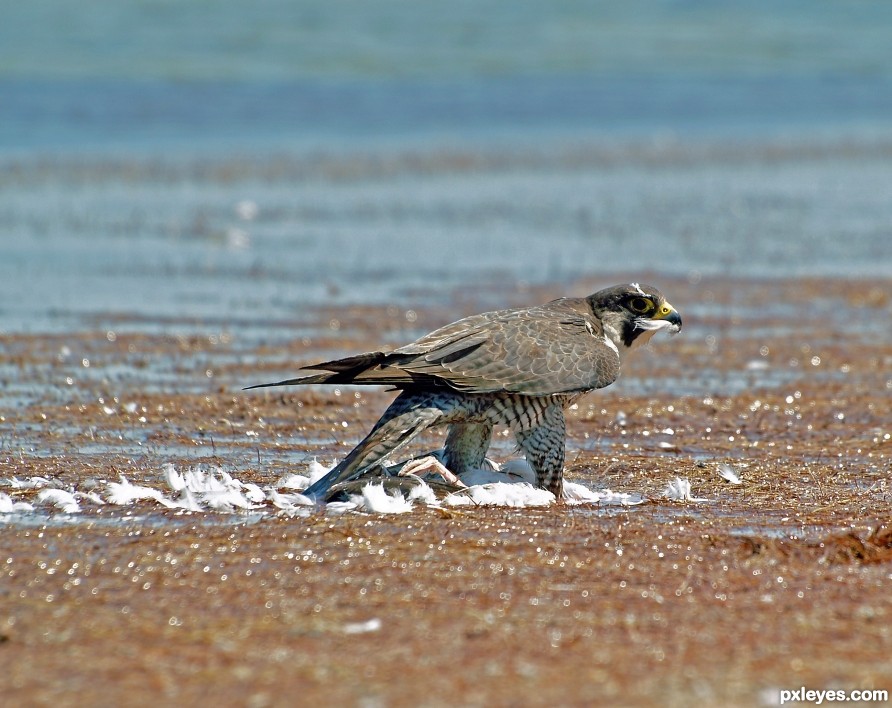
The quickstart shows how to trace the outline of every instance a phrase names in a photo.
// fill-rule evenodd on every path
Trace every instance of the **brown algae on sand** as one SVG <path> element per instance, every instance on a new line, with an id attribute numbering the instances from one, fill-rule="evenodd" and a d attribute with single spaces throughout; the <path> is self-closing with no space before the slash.
<path id="1" fill-rule="evenodd" d="M 650 501 L 634 507 L 416 508 L 404 515 L 314 512 L 305 518 L 278 517 L 273 509 L 223 513 L 168 510 L 148 499 L 122 507 L 81 502 L 82 513 L 70 514 L 38 500 L 39 490 L 1 486 L 0 492 L 36 511 L 0 515 L 4 541 L 0 559 L 0 659 L 7 677 L 5 695 L 18 704 L 122 702 L 137 695 L 270 706 L 297 695 L 307 702 L 413 704 L 599 703 L 654 704 L 670 692 L 674 701 L 751 705 L 784 687 L 891 688 L 886 658 L 892 646 L 890 580 L 892 334 L 874 323 L 890 320 L 889 283 L 872 288 L 842 280 L 760 281 L 666 282 L 664 288 L 686 315 L 686 335 L 632 357 L 618 386 L 586 396 L 568 415 L 568 480 L 640 495 Z M 314 458 L 333 463 L 361 437 L 393 395 L 383 391 L 299 390 L 248 396 L 237 389 L 325 354 L 365 349 L 371 339 L 401 340 L 408 326 L 431 327 L 454 318 L 456 311 L 416 309 L 417 323 L 382 306 L 319 312 L 319 327 L 302 328 L 278 347 L 240 340 L 236 329 L 167 336 L 108 320 L 78 335 L 5 335 L 0 362 L 7 384 L 0 399 L 0 481 L 46 477 L 62 490 L 99 494 L 122 475 L 135 484 L 160 485 L 163 465 L 220 467 L 243 483 L 266 484 L 305 467 Z M 698 502 L 669 502 L 662 493 L 674 478 L 687 479 Z M 565 294 L 505 292 L 507 302 Z M 513 456 L 510 441 L 496 438 L 494 455 Z M 723 465 L 732 468 L 742 483 L 733 485 L 719 473 Z"/>

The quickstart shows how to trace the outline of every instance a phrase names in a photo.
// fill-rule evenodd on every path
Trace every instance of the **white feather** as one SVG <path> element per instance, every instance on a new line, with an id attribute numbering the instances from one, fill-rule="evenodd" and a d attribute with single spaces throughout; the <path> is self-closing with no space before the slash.
<path id="1" fill-rule="evenodd" d="M 106 499 L 110 504 L 119 505 L 128 505 L 135 501 L 142 500 L 153 500 L 163 505 L 168 508 L 175 508 L 176 504 L 164 497 L 161 491 L 156 489 L 139 485 L 134 485 L 127 480 L 124 475 L 121 475 L 121 482 L 109 482 L 107 486 Z"/>
<path id="2" fill-rule="evenodd" d="M 33 511 L 34 507 L 30 503 L 17 501 L 5 493 L 0 493 L 0 514 L 12 513 L 22 511 Z"/>
<path id="3" fill-rule="evenodd" d="M 698 502 L 704 502 L 709 500 L 702 498 L 696 498 L 692 496 L 692 492 L 691 483 L 686 479 L 678 477 L 670 482 L 664 491 L 663 496 L 668 499 L 673 501 Z"/>
<path id="4" fill-rule="evenodd" d="M 382 626 L 382 621 L 376 617 L 365 622 L 346 623 L 343 627 L 343 632 L 347 634 L 357 634 L 373 632 L 380 630 Z"/>
<path id="5" fill-rule="evenodd" d="M 742 481 L 734 469 L 734 468 L 727 464 L 721 464 L 718 469 L 719 475 L 731 484 L 738 485 L 742 484 Z"/>
<path id="6" fill-rule="evenodd" d="M 38 500 L 42 503 L 49 503 L 60 509 L 64 513 L 71 514 L 80 512 L 80 507 L 73 493 L 62 489 L 42 489 L 38 494 Z"/>
<path id="7" fill-rule="evenodd" d="M 259 508 L 250 501 L 242 490 L 244 486 L 240 481 L 236 480 L 227 472 L 217 467 L 206 470 L 197 465 L 185 472 L 183 476 L 185 483 L 185 491 L 191 492 L 194 496 L 194 501 L 207 508 L 219 511 L 230 511 L 234 509 L 248 509 Z"/>
<path id="8" fill-rule="evenodd" d="M 6 480 L 6 484 L 14 489 L 33 489 L 57 485 L 51 480 L 45 477 L 33 476 L 26 480 L 20 480 L 16 477 Z"/>
<path id="9" fill-rule="evenodd" d="M 431 506 L 435 506 L 439 505 L 439 502 L 430 486 L 429 486 L 422 480 L 420 484 L 412 488 L 409 492 L 407 498 L 409 502 L 417 501 Z"/>
<path id="10" fill-rule="evenodd" d="M 242 483 L 242 487 L 245 496 L 250 502 L 257 503 L 263 502 L 266 498 L 264 491 L 255 483 Z"/>
<path id="11" fill-rule="evenodd" d="M 192 512 L 201 512 L 206 510 L 202 503 L 200 503 L 193 492 L 189 488 L 184 488 L 176 502 L 177 508 Z"/>
<path id="12" fill-rule="evenodd" d="M 201 493 L 200 498 L 203 503 L 210 509 L 220 511 L 230 511 L 234 509 L 252 509 L 257 507 L 249 502 L 244 495 L 237 490 L 229 489 L 211 490 Z"/>
<path id="13" fill-rule="evenodd" d="M 449 506 L 474 505 L 491 505 L 515 507 L 544 506 L 555 502 L 555 495 L 546 490 L 534 487 L 526 483 L 515 483 L 498 482 L 473 486 L 448 495 L 442 502 Z"/>
<path id="14" fill-rule="evenodd" d="M 267 499 L 276 507 L 286 511 L 290 511 L 297 507 L 311 507 L 315 506 L 315 502 L 311 499 L 301 494 L 281 494 L 276 489 L 267 488 Z"/>
<path id="15" fill-rule="evenodd" d="M 412 502 L 407 499 L 398 491 L 391 495 L 384 490 L 383 484 L 376 484 L 370 483 L 362 487 L 362 495 L 353 495 L 350 500 L 355 504 L 359 510 L 380 513 L 404 513 L 410 511 L 413 507 Z"/>
<path id="16" fill-rule="evenodd" d="M 310 464 L 308 470 L 308 475 L 310 480 L 310 484 L 314 483 L 319 479 L 320 479 L 333 469 L 332 467 L 326 467 L 320 463 L 314 458 Z"/>
<path id="17" fill-rule="evenodd" d="M 281 477 L 276 483 L 276 488 L 303 490 L 310 486 L 311 482 L 308 476 L 297 474 L 292 474 L 290 475 Z"/>
<path id="18" fill-rule="evenodd" d="M 331 502 L 325 505 L 326 513 L 343 514 L 349 511 L 357 510 L 357 503 L 350 501 L 346 502 Z"/>
<path id="19" fill-rule="evenodd" d="M 84 499 L 94 504 L 101 505 L 105 505 L 106 503 L 99 495 L 94 492 L 84 492 L 77 491 L 75 494 L 76 498 Z"/>
<path id="20" fill-rule="evenodd" d="M 564 481 L 563 486 L 563 500 L 570 504 L 578 504 L 593 503 L 601 505 L 611 505 L 630 506 L 640 504 L 644 501 L 640 496 L 624 493 L 615 493 L 609 490 L 597 491 L 591 490 L 582 484 Z"/>
<path id="21" fill-rule="evenodd" d="M 163 473 L 166 481 L 171 490 L 175 492 L 180 492 L 185 488 L 186 484 L 184 479 L 176 469 L 174 465 L 170 463 L 166 463 L 162 468 Z"/>

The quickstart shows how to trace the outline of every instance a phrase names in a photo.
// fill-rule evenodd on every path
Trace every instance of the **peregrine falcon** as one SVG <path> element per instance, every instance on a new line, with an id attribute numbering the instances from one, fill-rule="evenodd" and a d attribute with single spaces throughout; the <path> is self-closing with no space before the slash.
<path id="1" fill-rule="evenodd" d="M 605 289 L 583 298 L 561 298 L 540 306 L 501 310 L 470 316 L 436 330 L 407 345 L 390 352 L 370 352 L 302 368 L 327 372 L 248 388 L 303 384 L 389 385 L 401 392 L 368 434 L 334 469 L 303 492 L 313 499 L 323 499 L 332 486 L 355 478 L 429 427 L 448 424 L 444 461 L 447 468 L 458 475 L 482 465 L 496 424 L 508 426 L 536 474 L 537 484 L 561 498 L 565 442 L 564 410 L 586 392 L 609 386 L 618 376 L 623 355 L 661 329 L 677 334 L 682 324 L 680 315 L 656 288 L 635 283 Z"/>

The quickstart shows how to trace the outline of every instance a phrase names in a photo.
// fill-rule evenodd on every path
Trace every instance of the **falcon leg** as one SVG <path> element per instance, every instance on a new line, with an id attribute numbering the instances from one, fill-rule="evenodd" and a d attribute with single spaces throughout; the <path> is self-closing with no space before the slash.
<path id="1" fill-rule="evenodd" d="M 318 499 L 322 498 L 333 485 L 353 479 L 367 468 L 401 447 L 425 429 L 442 422 L 444 411 L 437 398 L 428 393 L 403 392 L 397 397 L 375 425 L 371 431 L 335 468 L 304 491 L 303 495 Z"/>
<path id="2" fill-rule="evenodd" d="M 454 485 L 460 487 L 468 487 L 456 475 L 441 463 L 439 459 L 433 455 L 429 455 L 424 457 L 411 460 L 405 463 L 398 473 L 398 476 L 406 476 L 411 475 L 423 478 L 427 474 L 439 475 L 445 483 Z"/>
<path id="3" fill-rule="evenodd" d="M 483 468 L 485 457 L 491 442 L 493 427 L 490 423 L 453 423 L 449 428 L 445 445 L 444 463 L 446 467 L 456 475 L 461 475 L 472 470 Z"/>
<path id="4" fill-rule="evenodd" d="M 514 432 L 519 445 L 536 474 L 538 486 L 554 493 L 557 500 L 561 500 L 563 491 L 562 480 L 565 455 L 565 423 L 562 405 L 555 403 L 545 408 L 536 425 L 525 428 L 516 428 Z"/>

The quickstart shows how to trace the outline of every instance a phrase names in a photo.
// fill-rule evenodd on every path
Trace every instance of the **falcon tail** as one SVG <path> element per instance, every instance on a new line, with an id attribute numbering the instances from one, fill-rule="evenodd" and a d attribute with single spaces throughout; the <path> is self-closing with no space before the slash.
<path id="1" fill-rule="evenodd" d="M 332 384 L 396 385 L 415 383 L 415 378 L 400 369 L 388 366 L 393 360 L 393 356 L 382 352 L 372 352 L 308 366 L 302 368 L 308 370 L 322 370 L 328 372 L 289 379 L 281 381 L 249 386 L 242 390 L 291 385 Z"/>

